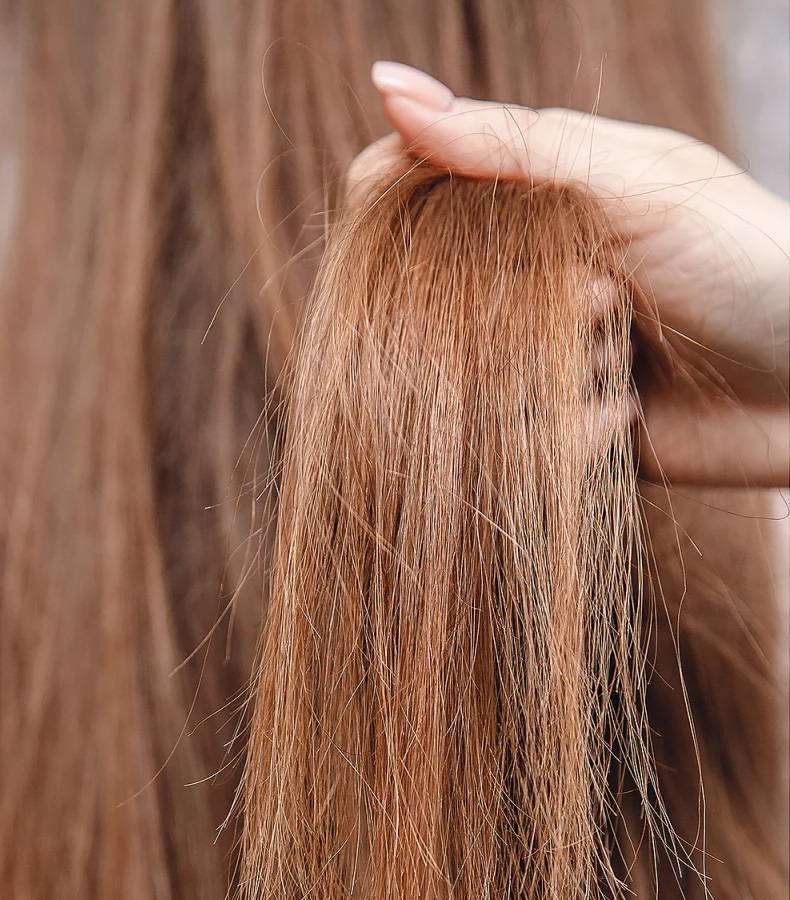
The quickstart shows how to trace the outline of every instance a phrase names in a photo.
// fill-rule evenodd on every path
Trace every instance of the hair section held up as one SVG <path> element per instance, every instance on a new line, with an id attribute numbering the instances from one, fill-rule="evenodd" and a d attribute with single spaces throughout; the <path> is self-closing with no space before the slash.
<path id="1" fill-rule="evenodd" d="M 256 684 L 256 706 L 242 791 L 244 816 L 242 894 L 257 897 L 567 898 L 620 895 L 640 845 L 673 845 L 656 787 L 644 710 L 645 655 L 642 635 L 642 537 L 629 422 L 631 293 L 603 219 L 593 202 L 574 189 L 466 180 L 420 165 L 392 173 L 366 204 L 347 210 L 331 236 L 290 375 L 272 589 Z M 620 801 L 625 790 L 638 798 L 634 822 L 625 823 Z"/>

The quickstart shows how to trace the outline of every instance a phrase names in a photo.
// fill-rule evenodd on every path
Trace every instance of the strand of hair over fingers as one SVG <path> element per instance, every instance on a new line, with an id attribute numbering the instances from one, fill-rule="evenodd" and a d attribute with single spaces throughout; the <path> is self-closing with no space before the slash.
<path id="1" fill-rule="evenodd" d="M 248 897 L 557 898 L 626 895 L 636 867 L 651 872 L 656 846 L 688 865 L 661 804 L 645 715 L 645 644 L 641 633 L 643 544 L 628 418 L 631 295 L 601 217 L 592 202 L 574 191 L 459 179 L 421 165 L 392 173 L 368 205 L 348 210 L 332 233 L 291 370 L 273 584 L 261 653 L 250 745 L 238 804 L 243 814 L 241 895 Z M 603 347 L 606 364 L 593 372 L 593 350 Z"/>

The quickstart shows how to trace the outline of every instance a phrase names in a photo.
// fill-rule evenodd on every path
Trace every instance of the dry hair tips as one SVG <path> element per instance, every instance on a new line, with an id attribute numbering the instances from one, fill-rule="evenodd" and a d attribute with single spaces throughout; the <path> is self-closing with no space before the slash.
<path id="1" fill-rule="evenodd" d="M 786 900 L 788 879 L 786 659 L 776 577 L 776 496 L 765 490 L 686 489 L 638 480 L 628 408 L 647 357 L 649 298 L 635 293 L 605 218 L 582 188 L 468 180 L 404 159 L 347 203 L 339 187 L 357 154 L 389 129 L 369 68 L 375 59 L 399 60 L 429 71 L 463 97 L 579 110 L 673 129 L 733 153 L 703 0 L 0 0 L 0 47 L 13 46 L 14 127 L 0 141 L 17 162 L 18 189 L 0 277 L 0 897 L 15 900 L 621 900 Z M 667 382 L 699 375 L 667 355 L 658 369 Z"/>
<path id="2" fill-rule="evenodd" d="M 631 294 L 600 212 L 579 190 L 470 180 L 423 166 L 410 166 L 371 190 L 372 202 L 346 212 L 330 236 L 290 375 L 271 594 L 255 689 L 256 705 L 243 784 L 244 836 L 242 891 L 245 897 L 553 898 L 625 896 L 629 868 L 643 849 L 670 854 L 679 872 L 689 865 L 660 805 L 645 713 L 644 540 L 628 424 Z M 634 816 L 622 817 L 624 793 Z"/>

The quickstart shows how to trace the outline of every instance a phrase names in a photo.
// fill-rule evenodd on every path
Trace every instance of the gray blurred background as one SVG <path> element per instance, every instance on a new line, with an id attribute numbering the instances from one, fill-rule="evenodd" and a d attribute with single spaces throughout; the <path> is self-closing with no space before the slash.
<path id="1" fill-rule="evenodd" d="M 716 23 L 716 36 L 733 106 L 737 142 L 754 177 L 776 192 L 790 199 L 790 0 L 710 0 Z"/>

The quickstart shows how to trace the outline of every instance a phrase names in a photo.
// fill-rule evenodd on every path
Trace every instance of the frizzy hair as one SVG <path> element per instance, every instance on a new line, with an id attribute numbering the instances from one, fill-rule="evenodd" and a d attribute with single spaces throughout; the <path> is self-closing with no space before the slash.
<path id="1" fill-rule="evenodd" d="M 638 484 L 631 410 L 631 340 L 648 312 L 622 267 L 623 248 L 607 229 L 605 216 L 579 188 L 478 181 L 407 163 L 367 189 L 368 202 L 350 204 L 330 236 L 286 383 L 287 412 L 278 464 L 279 506 L 267 617 L 254 685 L 255 710 L 240 797 L 242 814 L 242 897 L 576 897 L 706 895 L 709 864 L 705 833 L 678 834 L 662 795 L 652 740 L 647 684 L 657 672 L 678 684 L 676 728 L 694 729 L 679 660 L 670 647 L 651 644 L 651 633 L 675 629 L 657 578 L 660 573 Z M 664 364 L 682 378 L 682 363 L 668 351 Z M 700 799 L 688 793 L 686 810 Z"/>
<path id="2" fill-rule="evenodd" d="M 226 894 L 290 896 L 338 894 L 357 860 L 356 896 L 423 879 L 427 892 L 459 894 L 491 869 L 490 897 L 505 883 L 563 899 L 583 891 L 574 876 L 606 895 L 625 883 L 641 898 L 782 898 L 787 882 L 784 726 L 770 492 L 677 490 L 636 482 L 621 404 L 626 395 L 631 286 L 595 207 L 578 191 L 462 181 L 422 168 L 393 172 L 366 215 L 345 207 L 342 179 L 356 153 L 388 129 L 368 73 L 373 59 L 396 59 L 428 69 L 462 95 L 541 106 L 566 106 L 678 129 L 730 152 L 702 0 L 436 0 L 237 0 L 28 0 L 0 3 L 0 23 L 13 42 L 19 112 L 5 137 L 17 165 L 18 187 L 0 274 L 0 894 L 16 898 L 216 899 Z M 311 581 L 318 635 L 341 636 L 359 682 L 305 632 L 293 606 Z M 425 271 L 467 302 L 453 319 L 430 321 Z M 354 425 L 320 448 L 304 422 L 330 415 Z M 502 332 L 491 343 L 497 381 L 478 342 L 505 311 L 527 340 Z M 415 444 L 386 466 L 397 433 L 382 429 L 395 413 Z M 421 516 L 432 523 L 424 542 L 387 546 Z M 369 382 L 403 391 L 370 394 L 347 367 L 355 359 L 371 367 Z M 437 572 L 429 606 L 398 559 L 417 579 Z M 418 748 L 398 726 L 400 703 L 423 742 Z M 421 288 L 423 317 L 407 315 L 410 283 Z M 427 627 L 441 631 L 447 656 L 434 657 Z M 413 376 L 443 388 L 429 398 L 414 393 Z M 372 521 L 372 513 L 400 505 L 399 521 Z M 602 368 L 585 364 L 593 347 L 608 347 Z M 379 303 L 377 319 L 359 318 L 368 297 Z M 432 443 L 451 447 L 450 455 L 419 453 Z M 390 368 L 396 349 L 415 370 Z M 486 603 L 474 603 L 462 588 L 473 583 Z M 337 705 L 344 693 L 359 730 Z M 475 833 L 451 817 L 472 815 Z M 400 475 L 419 480 L 406 496 Z M 292 625 L 299 654 L 283 639 Z M 532 302 L 515 304 L 519 283 Z M 325 620 L 332 609 L 358 618 Z M 475 785 L 492 791 L 476 804 Z"/>
<path id="3" fill-rule="evenodd" d="M 291 374 L 271 591 L 244 784 L 244 895 L 252 897 L 541 897 L 620 895 L 631 855 L 661 839 L 664 822 L 645 718 L 645 645 L 641 635 L 643 542 L 629 423 L 630 294 L 600 212 L 578 191 L 461 179 L 426 167 L 413 167 L 371 190 L 374 202 L 340 221 L 326 251 Z M 618 847 L 620 791 L 637 794 L 643 816 L 629 847 Z"/>

